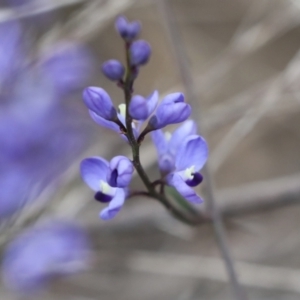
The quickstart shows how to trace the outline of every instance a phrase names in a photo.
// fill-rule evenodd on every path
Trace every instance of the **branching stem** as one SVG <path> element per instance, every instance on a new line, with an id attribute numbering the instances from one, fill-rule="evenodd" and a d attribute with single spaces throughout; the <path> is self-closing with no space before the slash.
<path id="1" fill-rule="evenodd" d="M 126 134 L 127 138 L 132 150 L 133 160 L 133 164 L 139 176 L 143 182 L 148 192 L 148 196 L 156 199 L 162 204 L 178 219 L 185 223 L 192 225 L 199 223 L 199 220 L 197 221 L 191 219 L 183 212 L 175 207 L 171 205 L 166 196 L 162 193 L 158 193 L 155 189 L 155 185 L 153 185 L 140 162 L 140 141 L 137 140 L 134 134 L 132 126 L 132 119 L 129 113 L 129 107 L 133 91 L 134 75 L 134 70 L 130 63 L 130 54 L 129 52 L 130 44 L 126 42 L 125 50 L 126 48 L 126 70 L 127 68 L 126 76 L 123 87 L 124 94 L 126 106 Z"/>

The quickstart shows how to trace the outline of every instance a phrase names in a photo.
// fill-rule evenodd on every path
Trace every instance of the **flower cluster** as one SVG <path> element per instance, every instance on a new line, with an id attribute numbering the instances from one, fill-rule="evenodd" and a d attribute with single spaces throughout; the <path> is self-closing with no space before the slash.
<path id="1" fill-rule="evenodd" d="M 151 48 L 147 41 L 141 40 L 136 40 L 142 27 L 138 21 L 129 22 L 125 17 L 121 16 L 116 19 L 115 25 L 117 32 L 124 41 L 126 52 L 126 66 L 116 60 L 110 60 L 103 63 L 102 70 L 108 79 L 117 82 L 117 86 L 123 89 L 125 102 L 116 109 L 111 98 L 105 90 L 100 87 L 87 87 L 83 93 L 83 100 L 89 110 L 90 115 L 95 122 L 120 134 L 128 142 L 132 149 L 133 157 L 132 161 L 123 156 L 116 156 L 109 162 L 100 157 L 93 157 L 83 160 L 81 164 L 81 175 L 86 184 L 95 191 L 95 199 L 101 202 L 107 202 L 108 206 L 101 211 L 100 217 L 105 220 L 111 219 L 120 211 L 126 199 L 132 195 L 128 188 L 135 168 L 147 188 L 147 192 L 143 192 L 154 198 L 160 199 L 161 203 L 167 203 L 166 196 L 163 192 L 164 185 L 173 186 L 187 201 L 201 204 L 202 200 L 192 188 L 203 182 L 203 177 L 199 172 L 206 162 L 208 155 L 208 147 L 204 139 L 196 133 L 196 125 L 194 121 L 188 119 L 191 113 L 191 106 L 186 102 L 183 94 L 178 92 L 169 94 L 159 103 L 159 95 L 156 90 L 146 97 L 139 95 L 133 94 L 133 84 L 138 74 L 140 67 L 148 62 L 151 54 Z M 139 149 L 144 138 L 150 131 L 157 150 L 159 166 L 161 173 L 161 179 L 151 182 L 145 173 L 139 160 Z M 172 133 L 165 133 L 161 130 L 168 125 L 181 123 L 185 122 Z M 156 189 L 156 182 L 161 185 L 160 193 Z"/>

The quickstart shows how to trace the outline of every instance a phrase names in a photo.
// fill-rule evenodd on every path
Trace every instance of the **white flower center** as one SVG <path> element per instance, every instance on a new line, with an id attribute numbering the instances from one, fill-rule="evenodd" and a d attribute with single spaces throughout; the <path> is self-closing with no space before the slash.
<path id="1" fill-rule="evenodd" d="M 117 107 L 119 107 L 120 114 L 125 120 L 126 114 L 126 104 L 122 103 L 124 104 L 121 104 Z"/>
<path id="2" fill-rule="evenodd" d="M 124 104 L 121 104 L 118 106 L 119 110 L 119 118 L 121 122 L 122 122 L 125 127 L 126 127 L 126 104 L 122 103 Z M 131 124 L 132 124 L 132 128 L 136 129 L 136 125 L 133 121 Z M 120 118 L 121 116 L 121 120 Z"/>
<path id="3" fill-rule="evenodd" d="M 115 192 L 115 188 L 112 188 L 108 183 L 103 181 L 104 180 L 100 180 L 100 192 L 101 192 L 106 195 L 113 196 L 114 196 Z"/>
<path id="4" fill-rule="evenodd" d="M 166 141 L 169 142 L 172 136 L 172 134 L 171 133 L 167 131 L 168 132 L 165 132 L 164 136 Z"/>
<path id="5" fill-rule="evenodd" d="M 194 174 L 195 172 L 195 167 L 194 165 L 192 166 L 191 167 L 186 169 L 184 172 L 184 176 L 185 180 L 192 180 L 194 177 L 193 173 Z"/>

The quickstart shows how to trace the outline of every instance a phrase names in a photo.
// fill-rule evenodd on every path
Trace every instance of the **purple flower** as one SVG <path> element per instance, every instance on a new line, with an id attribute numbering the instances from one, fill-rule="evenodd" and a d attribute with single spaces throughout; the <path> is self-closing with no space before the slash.
<path id="1" fill-rule="evenodd" d="M 90 188 L 96 192 L 95 197 L 99 202 L 108 203 L 108 206 L 101 211 L 100 216 L 103 220 L 108 220 L 114 218 L 124 204 L 126 196 L 126 191 L 125 187 L 130 183 L 134 167 L 130 166 L 131 162 L 126 157 L 118 156 L 113 158 L 110 164 L 104 159 L 100 157 L 93 157 L 85 159 L 82 161 L 80 166 L 82 179 Z"/>
<path id="2" fill-rule="evenodd" d="M 83 99 L 87 107 L 101 117 L 107 120 L 112 120 L 116 119 L 117 115 L 116 109 L 114 107 L 110 97 L 107 92 L 103 89 L 98 87 L 89 87 L 84 90 L 83 95 Z"/>
<path id="3" fill-rule="evenodd" d="M 15 166 L 12 167 L 8 165 L 5 168 L 2 163 L 0 175 L 0 221 L 11 216 L 17 211 L 21 209 L 27 202 L 29 197 L 29 193 L 32 183 L 28 177 L 28 173 L 24 172 L 24 170 Z"/>
<path id="4" fill-rule="evenodd" d="M 125 71 L 125 69 L 123 65 L 117 60 L 112 59 L 103 63 L 102 67 L 102 71 L 106 77 L 113 81 L 117 81 L 122 79 L 124 75 Z"/>
<path id="5" fill-rule="evenodd" d="M 32 228 L 20 234 L 16 239 L 11 242 L 5 250 L 2 270 L 5 284 L 9 288 L 23 293 L 30 292 L 43 288 L 52 277 L 59 275 L 64 275 L 71 274 L 86 268 L 90 262 L 88 256 L 90 249 L 89 242 L 85 233 L 81 228 L 74 224 L 59 220 L 55 220 L 47 223 L 39 227 Z"/>
<path id="6" fill-rule="evenodd" d="M 158 156 L 159 168 L 162 174 L 167 174 L 175 169 L 175 159 L 177 151 L 180 145 L 186 137 L 196 134 L 197 129 L 196 127 L 196 123 L 191 120 L 186 121 L 172 133 L 167 132 L 163 133 L 163 131 L 159 129 L 152 132 L 151 135 L 154 144 L 157 150 Z"/>
<path id="7" fill-rule="evenodd" d="M 190 135 L 184 140 L 182 144 L 179 148 L 175 160 L 175 170 L 167 176 L 166 180 L 169 185 L 174 187 L 185 199 L 193 203 L 202 203 L 203 201 L 196 193 L 191 187 L 196 186 L 202 182 L 203 178 L 199 171 L 203 167 L 207 160 L 208 156 L 208 147 L 206 142 L 201 136 L 195 135 Z"/>
<path id="8" fill-rule="evenodd" d="M 130 61 L 132 66 L 137 66 L 146 64 L 149 60 L 151 53 L 151 48 L 149 43 L 143 40 L 140 40 L 133 42 L 130 47 Z"/>
<path id="9" fill-rule="evenodd" d="M 121 132 L 120 127 L 118 124 L 113 121 L 106 120 L 95 112 L 91 110 L 89 110 L 90 115 L 93 120 L 99 125 L 112 130 L 120 134 L 123 139 L 127 141 L 127 139 L 125 135 Z M 119 111 L 117 114 L 117 118 L 123 125 L 126 129 L 126 106 L 124 103 L 119 105 Z M 133 132 L 136 138 L 138 137 L 138 131 L 139 127 L 138 129 L 133 121 L 132 126 Z"/>
<path id="10" fill-rule="evenodd" d="M 126 106 L 124 103 L 119 105 L 118 113 L 114 107 L 111 99 L 107 92 L 103 89 L 98 87 L 89 87 L 84 90 L 83 94 L 83 98 L 86 105 L 89 109 L 90 116 L 99 125 L 112 130 L 118 133 L 121 133 L 123 138 L 127 141 L 127 139 L 121 131 L 117 121 L 120 121 L 126 129 Z M 146 119 L 152 114 L 156 107 L 158 102 L 158 93 L 159 92 L 155 91 L 146 98 L 138 95 L 132 97 L 129 107 L 129 113 L 134 120 L 139 120 L 138 124 L 132 123 L 133 132 L 136 138 L 137 138 L 141 126 Z"/>
<path id="11" fill-rule="evenodd" d="M 139 95 L 136 95 L 132 97 L 129 107 L 129 112 L 132 118 L 136 120 L 140 120 L 143 121 L 145 120 L 152 114 L 156 107 L 158 102 L 158 98 L 159 96 L 157 91 L 155 91 L 146 98 L 143 97 Z"/>
<path id="12" fill-rule="evenodd" d="M 61 172 L 65 170 L 84 148 L 90 135 L 81 124 L 80 116 L 74 108 L 76 101 L 66 102 L 61 100 L 69 97 L 70 93 L 61 94 L 61 88 L 66 92 L 71 92 L 71 88 L 78 88 L 82 84 L 82 80 L 87 78 L 91 65 L 81 46 L 65 43 L 51 48 L 48 54 L 41 57 L 32 57 L 32 51 L 26 51 L 31 44 L 23 43 L 29 33 L 22 33 L 20 24 L 14 21 L 0 24 L 0 84 L 2 88 L 0 94 L 0 220 L 6 219 L 18 212 L 28 204 L 32 204 L 46 187 L 54 188 L 53 182 L 59 180 Z"/>
<path id="13" fill-rule="evenodd" d="M 0 71 L 1 69 L 0 76 L 0 81 L 1 85 L 5 83 L 5 81 L 9 81 L 10 77 L 14 75 L 20 64 L 23 58 L 23 47 L 21 41 L 22 34 L 21 29 L 18 23 L 13 21 L 5 22 L 0 24 Z"/>
<path id="14" fill-rule="evenodd" d="M 109 121 L 103 118 L 93 111 L 91 110 L 89 110 L 89 113 L 91 117 L 97 124 L 101 126 L 112 130 L 118 133 L 120 133 L 120 129 L 119 125 L 118 125 L 114 122 L 113 121 Z"/>
<path id="15" fill-rule="evenodd" d="M 149 121 L 148 126 L 153 129 L 159 129 L 164 127 L 170 124 L 174 124 L 182 122 L 186 120 L 190 116 L 191 112 L 191 106 L 184 102 L 184 95 L 181 93 L 173 93 L 166 96 L 162 101 L 158 107 L 156 111 L 155 115 L 153 115 Z"/>
<path id="16" fill-rule="evenodd" d="M 110 186 L 115 187 L 124 187 L 122 188 L 128 187 L 132 178 L 132 175 L 134 171 L 134 168 L 131 161 L 126 157 L 122 156 L 116 156 L 110 161 L 109 168 L 109 172 L 107 176 L 107 182 L 108 182 Z"/>
<path id="17" fill-rule="evenodd" d="M 117 31 L 120 35 L 123 38 L 127 41 L 131 41 L 136 38 L 139 34 L 141 30 L 141 25 L 139 21 L 128 22 L 127 18 L 123 16 L 119 16 L 116 20 L 115 23 L 115 27 Z"/>
<path id="18" fill-rule="evenodd" d="M 43 61 L 41 65 L 43 70 L 45 74 L 52 82 L 56 90 L 63 93 L 72 91 L 83 87 L 84 84 L 90 76 L 92 72 L 92 59 L 91 55 L 86 47 L 80 44 L 68 42 L 63 42 L 51 48 L 47 52 L 42 58 Z"/>

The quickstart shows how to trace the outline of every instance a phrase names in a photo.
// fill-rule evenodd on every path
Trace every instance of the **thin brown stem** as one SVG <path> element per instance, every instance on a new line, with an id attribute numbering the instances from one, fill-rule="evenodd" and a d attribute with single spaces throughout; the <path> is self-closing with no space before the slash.
<path id="1" fill-rule="evenodd" d="M 191 225 L 195 225 L 198 221 L 190 218 L 183 212 L 170 204 L 170 203 L 164 194 L 159 193 L 155 190 L 155 186 L 153 186 L 140 161 L 140 142 L 138 142 L 134 134 L 132 126 L 132 119 L 129 113 L 129 107 L 133 91 L 134 76 L 133 75 L 134 69 L 131 65 L 130 60 L 130 44 L 126 43 L 125 47 L 126 51 L 126 73 L 125 80 L 123 88 L 126 106 L 126 128 L 127 132 L 126 134 L 127 138 L 132 150 L 133 160 L 133 164 L 139 176 L 148 190 L 149 196 L 158 200 L 162 204 L 177 218 L 183 222 Z M 199 214 L 199 220 L 201 217 Z"/>
<path id="2" fill-rule="evenodd" d="M 161 185 L 165 183 L 162 179 L 158 179 L 156 180 L 151 183 L 153 187 L 154 186 Z"/>
<path id="3" fill-rule="evenodd" d="M 152 198 L 151 194 L 149 192 L 143 191 L 131 191 L 129 195 L 128 194 L 127 199 L 140 196 L 144 196 Z"/>

